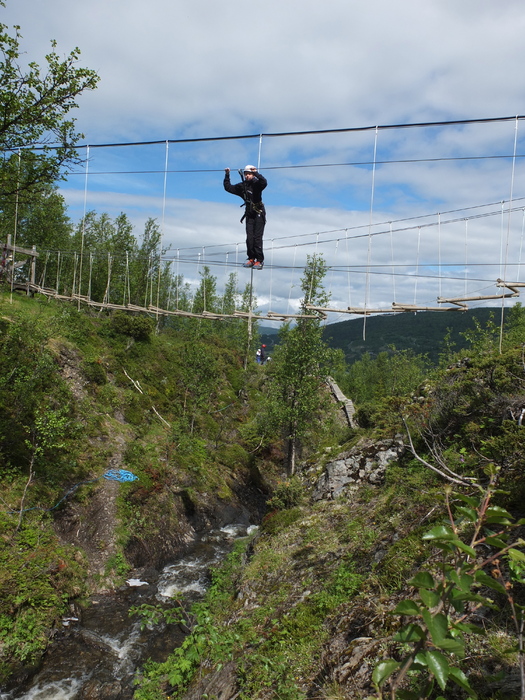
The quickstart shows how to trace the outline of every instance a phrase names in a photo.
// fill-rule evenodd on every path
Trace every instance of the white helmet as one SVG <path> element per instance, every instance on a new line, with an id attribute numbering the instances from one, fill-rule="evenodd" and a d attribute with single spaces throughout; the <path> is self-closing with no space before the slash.
<path id="1" fill-rule="evenodd" d="M 251 172 L 256 170 L 256 167 L 252 165 L 246 165 L 244 169 L 244 172 Z"/>

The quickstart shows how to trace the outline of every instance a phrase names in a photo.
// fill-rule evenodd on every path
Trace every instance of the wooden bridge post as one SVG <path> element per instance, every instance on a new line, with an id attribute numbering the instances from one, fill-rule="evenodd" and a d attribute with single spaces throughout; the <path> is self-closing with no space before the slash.
<path id="1" fill-rule="evenodd" d="M 30 270 L 29 282 L 31 285 L 35 285 L 36 269 L 36 247 L 34 244 L 32 247 L 32 252 Z"/>

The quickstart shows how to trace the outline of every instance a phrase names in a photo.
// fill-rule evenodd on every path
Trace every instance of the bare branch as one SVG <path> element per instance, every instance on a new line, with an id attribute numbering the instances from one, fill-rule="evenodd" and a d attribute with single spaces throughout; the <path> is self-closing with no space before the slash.
<path id="1" fill-rule="evenodd" d="M 411 452 L 417 460 L 449 482 L 459 484 L 465 486 L 471 486 L 471 483 L 459 475 L 456 474 L 447 468 L 448 473 L 439 469 L 425 460 L 416 452 L 408 426 L 404 417 L 402 417 L 409 441 Z"/>

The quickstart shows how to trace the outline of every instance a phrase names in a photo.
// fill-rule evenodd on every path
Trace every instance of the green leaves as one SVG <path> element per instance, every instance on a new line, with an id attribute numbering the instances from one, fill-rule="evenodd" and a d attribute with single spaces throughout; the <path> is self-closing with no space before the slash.
<path id="1" fill-rule="evenodd" d="M 391 676 L 393 672 L 400 668 L 401 664 L 393 660 L 389 659 L 390 660 L 381 661 L 375 668 L 372 675 L 372 680 L 375 685 L 379 687 Z"/>
<path id="2" fill-rule="evenodd" d="M 448 621 L 446 616 L 441 613 L 434 615 L 427 609 L 422 609 L 422 615 L 423 619 L 431 636 L 433 643 L 437 646 L 441 646 L 441 643 L 447 635 L 448 631 Z"/>
<path id="3" fill-rule="evenodd" d="M 407 642 L 418 642 L 424 640 L 426 635 L 424 630 L 420 626 L 413 623 L 409 623 L 402 628 L 394 637 L 394 641 Z"/>
<path id="4" fill-rule="evenodd" d="M 75 120 L 66 117 L 70 111 L 77 107 L 76 98 L 85 91 L 95 89 L 99 79 L 95 71 L 77 66 L 80 55 L 79 49 L 75 48 L 63 59 L 57 54 L 53 42 L 51 52 L 45 56 L 46 65 L 44 71 L 33 61 L 24 68 L 20 63 L 21 50 L 20 45 L 21 35 L 17 26 L 12 36 L 5 25 L 0 25 L 0 51 L 3 59 L 0 63 L 0 102 L 2 106 L 2 121 L 0 127 L 0 146 L 3 153 L 37 145 L 43 146 L 38 157 L 33 155 L 33 168 L 22 170 L 23 178 L 13 178 L 9 160 L 3 162 L 0 172 L 0 184 L 3 197 L 20 190 L 29 189 L 42 182 L 48 183 L 59 179 L 62 167 L 74 164 L 78 159 L 75 146 L 83 135 L 75 131 Z M 11 160 L 20 159 L 17 153 Z M 59 144 L 58 149 L 48 144 Z"/>
<path id="5" fill-rule="evenodd" d="M 401 615 L 417 615 L 421 612 L 418 606 L 413 600 L 406 600 L 399 602 L 394 611 L 394 614 Z"/>
<path id="6" fill-rule="evenodd" d="M 323 339 L 323 329 L 319 318 L 301 318 L 293 328 L 286 324 L 280 331 L 280 344 L 273 355 L 271 374 L 272 382 L 269 387 L 269 395 L 266 403 L 264 420 L 266 424 L 273 427 L 274 433 L 283 435 L 288 442 L 288 467 L 290 475 L 294 473 L 295 453 L 298 440 L 308 435 L 314 427 L 319 430 L 318 418 L 325 405 L 324 380 L 331 353 Z M 328 301 L 328 297 L 324 291 L 322 284 L 326 269 L 322 256 L 313 255 L 308 258 L 301 287 L 305 295 L 303 302 L 303 315 L 313 315 L 305 308 L 304 304 L 320 305 Z"/>
<path id="7" fill-rule="evenodd" d="M 513 521 L 513 517 L 508 511 L 503 508 L 496 506 L 490 506 L 486 512 L 485 521 L 487 524 L 491 524 L 495 523 L 499 524 L 510 525 Z"/>
<path id="8" fill-rule="evenodd" d="M 444 690 L 449 676 L 450 667 L 446 658 L 443 654 L 438 651 L 429 651 L 425 655 L 429 670 L 430 670 L 436 679 L 441 689 Z"/>
<path id="9" fill-rule="evenodd" d="M 471 688 L 467 678 L 463 672 L 459 669 L 452 666 L 449 670 L 449 678 L 453 680 L 457 685 L 467 692 L 470 698 L 477 698 L 477 694 Z"/>
<path id="10" fill-rule="evenodd" d="M 448 549 L 452 547 L 458 548 L 472 557 L 476 557 L 476 552 L 474 548 L 462 541 L 455 533 L 452 528 L 447 525 L 440 525 L 435 527 L 424 535 L 423 536 L 423 540 L 429 541 L 438 546 Z"/>
<path id="11" fill-rule="evenodd" d="M 476 582 L 500 593 L 506 594 L 506 590 L 504 586 L 498 581 L 493 578 L 487 574 L 482 570 L 478 570 L 475 574 L 474 578 Z"/>
<path id="12" fill-rule="evenodd" d="M 421 571 L 407 583 L 410 585 L 419 588 L 433 589 L 436 584 L 431 574 L 425 571 Z"/>
<path id="13" fill-rule="evenodd" d="M 521 538 L 509 545 L 511 528 L 516 524 L 506 508 L 489 504 L 494 492 L 490 484 L 485 493 L 481 492 L 478 497 L 457 495 L 462 503 L 450 517 L 450 522 L 437 525 L 423 535 L 423 539 L 435 548 L 442 549 L 438 576 L 434 571 L 419 571 L 407 584 L 418 589 L 419 601 L 407 599 L 399 601 L 392 614 L 412 618 L 392 637 L 392 641 L 413 646 L 401 661 L 391 659 L 382 661 L 376 668 L 374 681 L 378 687 L 389 679 L 401 668 L 399 675 L 391 682 L 392 696 L 401 700 L 428 698 L 432 696 L 435 681 L 443 691 L 451 680 L 466 692 L 470 698 L 476 698 L 476 693 L 471 689 L 466 675 L 457 665 L 465 656 L 466 634 L 486 635 L 485 629 L 468 622 L 466 603 L 495 608 L 493 601 L 480 593 L 478 589 L 487 588 L 507 597 L 514 583 L 525 583 L 525 554 L 523 550 L 525 543 Z M 404 677 L 409 668 L 412 674 L 421 674 L 419 692 L 397 689 L 397 681 Z M 501 554 L 508 562 L 510 582 L 505 582 L 499 561 L 492 552 L 481 550 L 481 543 L 502 550 Z M 512 601 L 513 617 L 517 630 L 525 610 Z M 468 522 L 471 539 L 466 543 L 460 536 Z M 482 568 L 489 563 L 495 571 L 492 576 Z M 494 533 L 487 528 L 496 524 L 500 532 Z M 434 680 L 428 682 L 428 673 Z M 482 553 L 487 557 L 483 562 Z"/>

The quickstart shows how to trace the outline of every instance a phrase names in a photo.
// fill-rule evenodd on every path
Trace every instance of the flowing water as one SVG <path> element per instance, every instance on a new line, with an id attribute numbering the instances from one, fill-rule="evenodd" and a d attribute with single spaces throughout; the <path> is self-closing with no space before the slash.
<path id="1" fill-rule="evenodd" d="M 130 606 L 145 604 L 169 604 L 173 596 L 183 600 L 186 607 L 202 597 L 209 583 L 209 569 L 222 561 L 231 548 L 235 539 L 250 534 L 253 528 L 234 524 L 210 532 L 200 538 L 180 560 L 165 567 L 160 574 L 149 574 L 142 579 L 128 579 L 127 586 L 113 595 L 100 596 L 94 599 L 91 606 L 83 612 L 81 618 L 63 618 L 64 631 L 58 634 L 46 653 L 42 664 L 37 673 L 24 685 L 0 693 L 0 700 L 130 700 L 133 696 L 133 679 L 136 671 L 148 658 L 162 662 L 172 650 L 182 642 L 186 633 L 177 625 L 163 623 L 141 631 L 138 617 L 129 615 Z"/>

